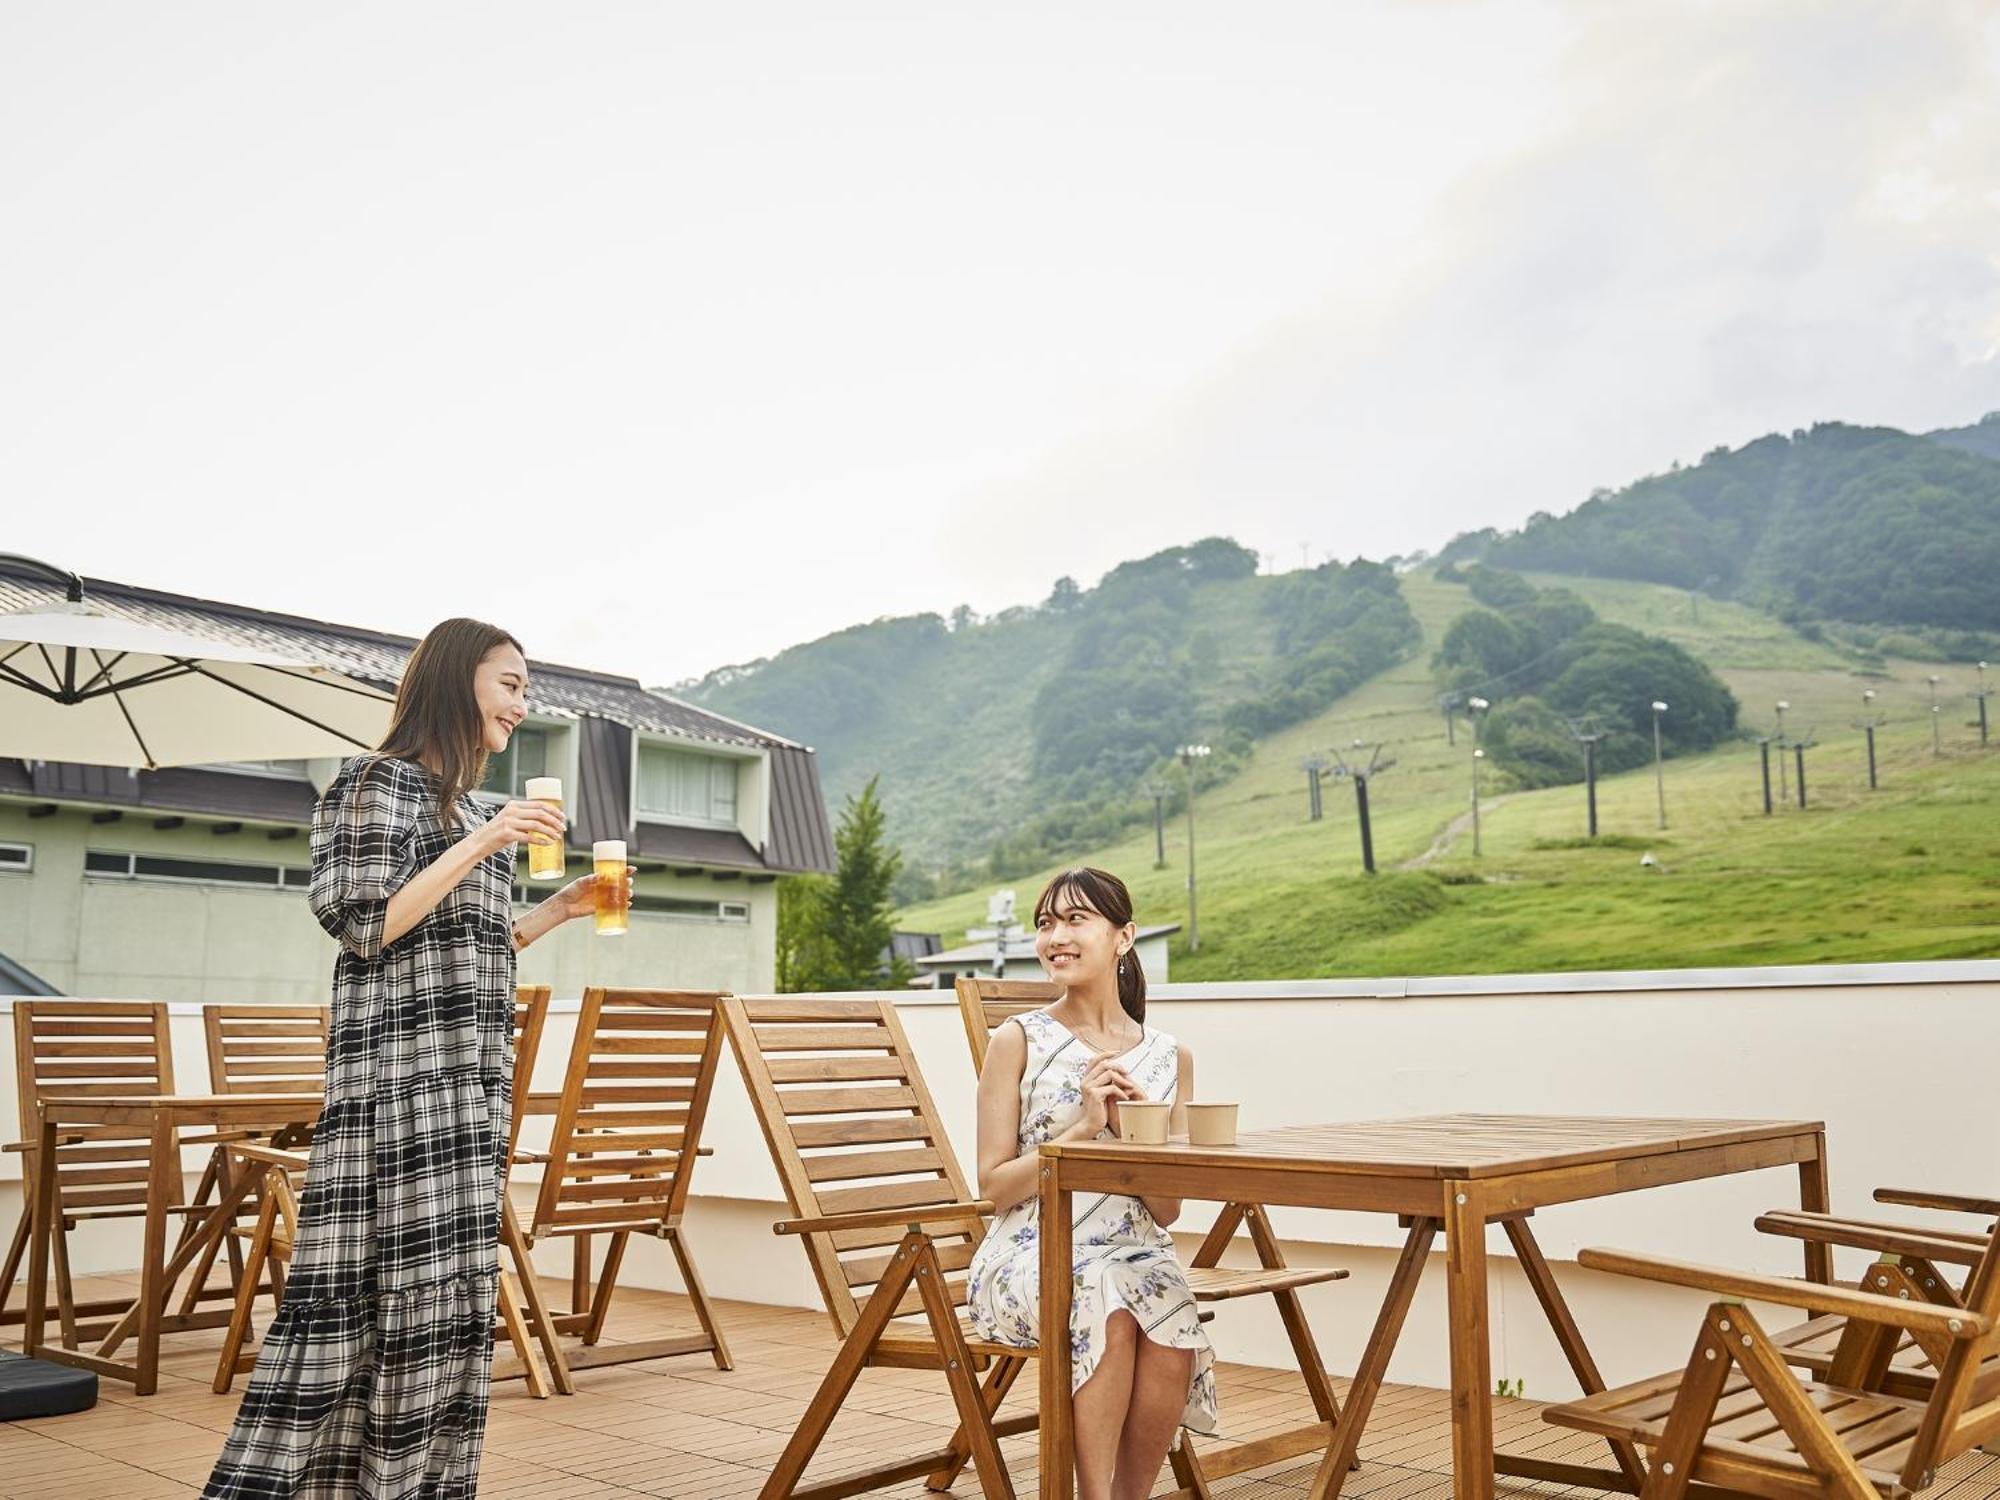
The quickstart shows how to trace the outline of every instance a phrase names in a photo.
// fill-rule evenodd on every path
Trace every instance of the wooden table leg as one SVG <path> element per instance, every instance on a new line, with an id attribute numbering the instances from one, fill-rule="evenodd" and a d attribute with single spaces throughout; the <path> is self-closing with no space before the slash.
<path id="1" fill-rule="evenodd" d="M 1071 1192 L 1060 1186 L 1059 1158 L 1044 1156 L 1040 1162 L 1040 1294 L 1041 1300 L 1039 1468 L 1040 1500 L 1074 1500 L 1074 1455 L 1070 1339 L 1073 1270 L 1072 1257 Z"/>
<path id="2" fill-rule="evenodd" d="M 1587 1395 L 1600 1393 L 1607 1387 L 1583 1339 L 1552 1272 L 1525 1218 L 1508 1218 L 1502 1226 L 1581 1389 Z M 1641 1492 L 1646 1472 L 1633 1443 L 1607 1439 L 1615 1460 L 1634 1494 Z"/>
<path id="3" fill-rule="evenodd" d="M 23 1352 L 32 1358 L 42 1352 L 47 1306 L 49 1257 L 57 1196 L 56 1128 L 44 1111 L 40 1111 L 40 1140 L 33 1180 L 32 1215 L 29 1249 L 29 1285 L 24 1309 Z"/>
<path id="4" fill-rule="evenodd" d="M 1808 1212 L 1825 1213 L 1831 1211 L 1826 1154 L 1825 1136 L 1822 1132 L 1815 1135 L 1815 1154 L 1812 1159 L 1798 1164 L 1801 1208 Z M 1833 1276 L 1832 1245 L 1807 1239 L 1804 1243 L 1805 1272 L 1807 1279 L 1824 1284 L 1831 1284 Z"/>
<path id="5" fill-rule="evenodd" d="M 170 1112 L 163 1109 L 153 1111 L 139 1303 L 139 1322 L 135 1395 L 151 1395 L 157 1390 L 160 1327 L 163 1304 L 169 1291 L 165 1276 L 167 1209 L 174 1196 L 181 1165 Z"/>
<path id="6" fill-rule="evenodd" d="M 1447 1271 L 1455 1500 L 1493 1500 L 1494 1484 L 1485 1220 L 1480 1186 L 1473 1181 L 1443 1182 L 1443 1213 L 1447 1244 Z"/>
<path id="7" fill-rule="evenodd" d="M 1359 1445 L 1439 1227 L 1437 1219 L 1418 1217 L 1414 1219 L 1348 1394 L 1348 1402 L 1335 1425 L 1334 1439 L 1317 1470 L 1308 1500 L 1336 1500 L 1356 1459 Z"/>

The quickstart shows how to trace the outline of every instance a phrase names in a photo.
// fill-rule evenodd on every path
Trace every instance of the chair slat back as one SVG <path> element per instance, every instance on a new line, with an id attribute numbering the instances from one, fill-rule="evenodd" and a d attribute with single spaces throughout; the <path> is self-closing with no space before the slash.
<path id="1" fill-rule="evenodd" d="M 890 995 L 796 996 L 726 997 L 721 1007 L 731 1043 L 794 1217 L 969 1201 L 970 1192 Z M 829 1314 L 842 1338 L 853 1328 L 869 1291 L 887 1270 L 892 1248 L 904 1235 L 901 1226 L 802 1235 Z M 986 1230 L 978 1215 L 928 1225 L 955 1304 L 965 1299 L 964 1271 Z"/>
<path id="2" fill-rule="evenodd" d="M 1903 1468 L 1903 1484 L 1913 1489 L 1927 1487 L 1937 1468 L 1947 1461 L 2000 1435 L 2000 1391 L 1996 1391 L 1991 1362 L 2000 1357 L 2000 1328 L 1979 1338 L 1955 1340 L 1944 1360 Z M 1968 1311 L 2000 1322 L 2000 1235 L 1992 1236 L 1965 1283 L 1963 1300 Z"/>
<path id="3" fill-rule="evenodd" d="M 532 1238 L 634 1230 L 647 1234 L 676 1221 L 684 1210 L 721 1044 L 722 1024 L 716 992 L 591 988 L 584 994 L 531 1232 Z"/>
<path id="4" fill-rule="evenodd" d="M 324 1093 L 329 1006 L 203 1005 L 203 1021 L 211 1090 L 214 1094 L 273 1093 L 318 1096 Z"/>
<path id="5" fill-rule="evenodd" d="M 24 1140 L 36 1138 L 36 1107 L 43 1098 L 57 1096 L 110 1097 L 166 1094 L 175 1091 L 167 1006 L 163 1002 L 18 1000 L 14 1008 L 18 1099 Z M 150 1137 L 143 1128 L 119 1125 L 65 1129 L 65 1137 L 82 1137 L 81 1141 L 57 1148 L 58 1191 L 63 1209 L 97 1211 L 144 1208 L 151 1153 Z"/>
<path id="6" fill-rule="evenodd" d="M 992 1033 L 1010 1017 L 1045 1007 L 1062 996 L 1062 987 L 1045 981 L 1017 981 L 963 977 L 956 981 L 955 989 L 976 1071 L 982 1073 Z"/>
<path id="7" fill-rule="evenodd" d="M 547 985 L 517 986 L 512 1030 L 515 1059 L 512 1078 L 512 1116 L 509 1145 L 509 1161 L 518 1147 L 520 1134 L 527 1112 L 526 1104 L 552 993 L 552 987 Z"/>

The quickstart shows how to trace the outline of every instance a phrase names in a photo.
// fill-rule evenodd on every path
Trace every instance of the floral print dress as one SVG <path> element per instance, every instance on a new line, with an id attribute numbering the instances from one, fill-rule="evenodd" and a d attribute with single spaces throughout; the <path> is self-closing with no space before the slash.
<path id="1" fill-rule="evenodd" d="M 1104 1353 L 1108 1320 L 1120 1308 L 1129 1311 L 1146 1337 L 1162 1345 L 1198 1351 L 1182 1426 L 1205 1435 L 1218 1431 L 1214 1355 L 1171 1239 L 1137 1196 L 1078 1194 L 1073 1197 L 1072 1390 L 1080 1388 L 1095 1371 Z M 1040 1340 L 1039 1199 L 1032 1196 L 999 1215 L 971 1263 L 967 1310 L 980 1337 L 1030 1348 Z M 1071 1127 L 1082 1114 L 1081 1078 L 1097 1054 L 1044 1009 L 1013 1017 L 1026 1036 L 1027 1054 L 1021 1082 L 1018 1144 L 1024 1155 Z M 1178 1046 L 1169 1034 L 1144 1027 L 1141 1040 L 1118 1058 L 1148 1099 L 1174 1101 L 1178 1083 Z"/>

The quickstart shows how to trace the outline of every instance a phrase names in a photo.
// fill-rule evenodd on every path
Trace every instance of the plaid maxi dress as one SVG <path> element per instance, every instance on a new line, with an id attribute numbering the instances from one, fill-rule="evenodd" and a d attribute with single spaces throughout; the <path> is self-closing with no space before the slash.
<path id="1" fill-rule="evenodd" d="M 414 763 L 373 755 L 350 760 L 317 805 L 312 828 L 311 909 L 341 946 L 335 965 L 325 1104 L 313 1145 L 287 1284 L 232 1430 L 204 1493 L 205 1500 L 458 1500 L 475 1494 L 488 1402 L 496 1298 L 498 1217 L 511 1106 L 510 1049 L 515 957 L 510 929 L 512 850 L 482 860 L 415 928 L 384 946 L 387 898 L 489 816 L 468 796 L 457 804 L 465 833 L 439 821 L 431 774 Z"/>

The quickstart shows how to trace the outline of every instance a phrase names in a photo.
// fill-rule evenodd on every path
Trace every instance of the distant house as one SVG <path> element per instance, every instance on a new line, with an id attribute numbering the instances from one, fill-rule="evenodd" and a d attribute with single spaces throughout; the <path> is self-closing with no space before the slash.
<path id="1" fill-rule="evenodd" d="M 989 939 L 945 951 L 929 953 L 912 959 L 918 973 L 916 988 L 950 988 L 959 977 L 989 977 L 1038 980 L 1045 976 L 1034 950 L 1034 933 L 1024 932 L 1004 938 L 1005 958 L 996 967 L 996 940 Z M 1138 927 L 1134 946 L 1149 983 L 1164 983 L 1168 976 L 1168 938 L 1181 929 L 1179 923 Z"/>
<path id="2" fill-rule="evenodd" d="M 310 875 L 305 834 L 317 796 L 340 762 L 257 762 L 143 771 L 0 758 L 0 948 L 69 994 L 180 1000 L 319 1001 L 326 991 L 332 947 L 301 899 Z M 776 878 L 787 873 L 832 871 L 836 859 L 812 750 L 765 731 L 705 712 L 625 677 L 531 661 L 530 713 L 506 753 L 493 759 L 482 795 L 502 801 L 533 775 L 560 775 L 568 800 L 571 875 L 586 873 L 593 840 L 625 838 L 636 869 L 634 920 L 628 937 L 597 940 L 578 923 L 525 953 L 520 976 L 570 994 L 591 983 L 769 990 L 775 982 Z M 201 636 L 296 651 L 391 688 L 416 642 L 410 638 L 93 580 L 88 595 L 97 608 Z M 59 601 L 59 590 L 0 561 L 0 612 Z M 523 872 L 517 900 L 541 898 Z"/>

